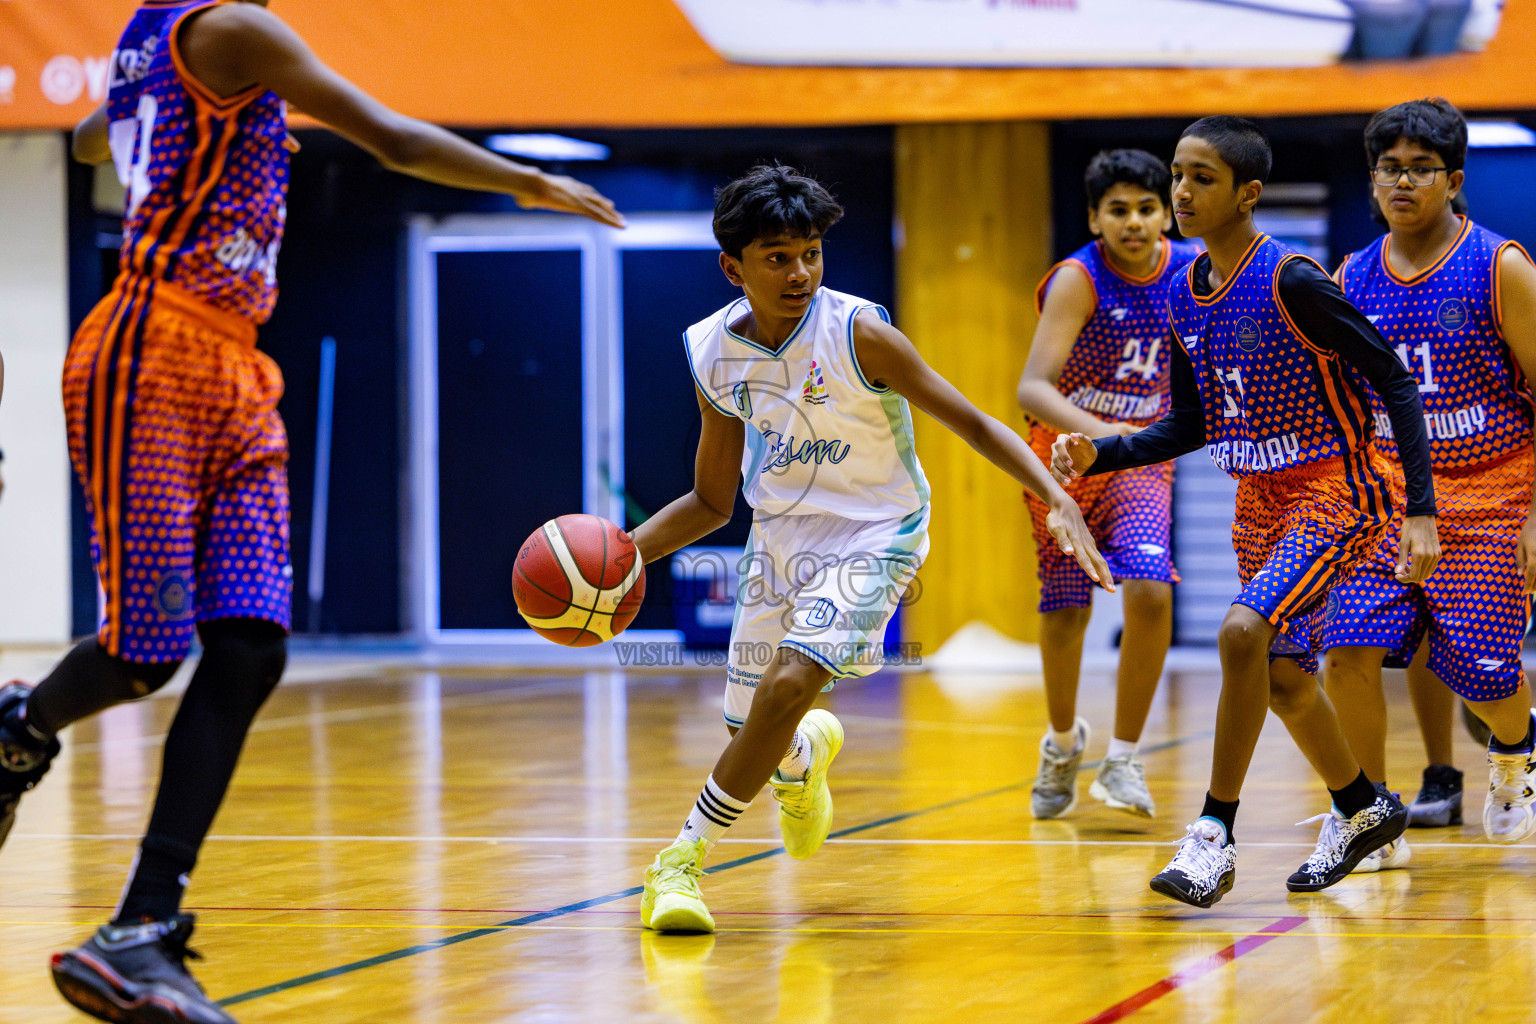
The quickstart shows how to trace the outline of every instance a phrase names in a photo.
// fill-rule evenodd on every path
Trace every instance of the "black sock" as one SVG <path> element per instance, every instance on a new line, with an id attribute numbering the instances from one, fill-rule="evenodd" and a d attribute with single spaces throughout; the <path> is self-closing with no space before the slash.
<path id="1" fill-rule="evenodd" d="M 1355 779 L 1339 790 L 1329 790 L 1335 806 L 1345 818 L 1349 818 L 1370 806 L 1377 798 L 1377 789 L 1367 778 L 1362 770 Z"/>
<path id="2" fill-rule="evenodd" d="M 198 628 L 205 648 L 167 736 L 160 782 L 145 841 L 122 901 L 116 923 L 134 923 L 146 918 L 163 921 L 179 912 L 184 876 L 190 872 L 234 773 L 250 724 L 281 676 L 286 658 L 286 634 L 271 622 L 250 619 L 226 619 L 204 623 Z"/>
<path id="3" fill-rule="evenodd" d="M 178 912 L 188 876 L 195 865 L 198 852 L 196 848 L 166 837 L 152 834 L 145 837 L 134 865 L 130 881 L 113 921 L 113 925 L 135 925 L 147 920 L 165 921 Z"/>
<path id="4" fill-rule="evenodd" d="M 1203 809 L 1201 813 L 1201 817 L 1209 817 L 1220 821 L 1226 830 L 1228 843 L 1235 842 L 1234 830 L 1235 826 L 1235 817 L 1239 801 L 1220 801 L 1207 792 Z"/>
<path id="5" fill-rule="evenodd" d="M 1514 745 L 1506 745 L 1499 741 L 1496 735 L 1490 738 L 1490 749 L 1507 754 L 1513 754 L 1530 752 L 1536 744 L 1536 717 L 1533 717 L 1529 722 L 1525 737 L 1518 743 Z"/>

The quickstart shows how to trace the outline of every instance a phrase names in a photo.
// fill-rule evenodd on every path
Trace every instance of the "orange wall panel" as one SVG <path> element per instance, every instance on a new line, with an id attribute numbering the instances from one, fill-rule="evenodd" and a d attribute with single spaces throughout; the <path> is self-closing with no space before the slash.
<path id="1" fill-rule="evenodd" d="M 409 114 L 457 126 L 634 127 L 890 123 L 1145 116 L 1192 116 L 1222 110 L 1258 115 L 1362 112 L 1426 94 L 1441 94 L 1470 110 L 1536 107 L 1536 76 L 1528 73 L 1536 47 L 1536 4 L 1510 2 L 1500 31 L 1486 52 L 1404 62 L 1349 64 L 1297 69 L 1013 69 L 762 67 L 728 63 L 700 38 L 672 0 L 586 0 L 580 5 L 549 0 L 372 0 L 273 0 L 271 9 L 292 23 L 328 63 L 389 104 Z M 3 0 L 0 4 L 0 87 L 0 129 L 67 127 L 85 115 L 100 98 L 105 59 L 134 5 L 126 0 Z"/>

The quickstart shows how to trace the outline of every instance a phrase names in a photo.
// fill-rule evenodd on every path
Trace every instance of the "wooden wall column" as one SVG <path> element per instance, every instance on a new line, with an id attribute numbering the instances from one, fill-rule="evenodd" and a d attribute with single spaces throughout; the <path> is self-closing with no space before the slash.
<path id="1" fill-rule="evenodd" d="M 896 130 L 897 325 L 910 337 L 927 362 L 979 407 L 1019 431 L 1025 427 L 1014 396 L 1036 322 L 1032 297 L 1035 286 L 1052 262 L 1048 127 L 1042 122 L 899 126 Z M 932 488 L 931 552 L 918 580 L 921 591 L 905 609 L 905 638 L 931 653 L 968 621 L 983 620 L 1014 638 L 1035 641 L 1038 627 L 1035 557 L 1020 486 L 939 423 L 914 409 L 918 453 Z"/>

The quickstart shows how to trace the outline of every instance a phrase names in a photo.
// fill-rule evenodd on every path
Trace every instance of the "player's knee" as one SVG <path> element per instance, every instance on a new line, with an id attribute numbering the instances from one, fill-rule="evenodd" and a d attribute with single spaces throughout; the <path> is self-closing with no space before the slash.
<path id="1" fill-rule="evenodd" d="M 1049 631 L 1057 635 L 1070 635 L 1083 632 L 1090 621 L 1092 609 L 1090 605 L 1070 605 L 1042 613 L 1041 618 L 1042 629 Z"/>
<path id="2" fill-rule="evenodd" d="M 232 618 L 208 621 L 199 626 L 199 635 L 203 644 L 202 665 L 223 681 L 228 698 L 246 705 L 253 715 L 278 683 L 286 666 L 287 633 L 275 623 L 251 618 Z"/>
<path id="3" fill-rule="evenodd" d="M 1271 672 L 1270 683 L 1270 709 L 1283 718 L 1304 713 L 1312 707 L 1318 697 L 1318 686 L 1315 679 L 1300 670 L 1287 672 Z"/>
<path id="4" fill-rule="evenodd" d="M 134 700 L 149 696 L 165 686 L 181 666 L 182 660 L 154 663 L 132 662 L 112 657 L 116 669 L 114 682 L 119 692 L 120 701 Z"/>
<path id="5" fill-rule="evenodd" d="M 788 705 L 810 704 L 828 681 L 828 671 L 819 663 L 797 651 L 780 648 L 778 659 L 759 684 L 758 702 L 765 699 L 781 701 Z"/>
<path id="6" fill-rule="evenodd" d="M 1322 668 L 1325 684 L 1330 690 L 1349 685 L 1366 678 L 1373 672 L 1379 673 L 1382 660 L 1381 655 L 1369 648 L 1351 647 L 1338 647 L 1329 650 L 1324 655 Z"/>
<path id="7" fill-rule="evenodd" d="M 1273 630 L 1267 622 L 1243 606 L 1234 606 L 1223 621 L 1218 633 L 1218 648 L 1224 657 L 1255 658 L 1267 653 Z"/>
<path id="8" fill-rule="evenodd" d="M 1162 619 L 1172 616 L 1172 588 L 1170 584 L 1152 580 L 1127 580 L 1122 583 L 1126 616 L 1144 619 Z"/>

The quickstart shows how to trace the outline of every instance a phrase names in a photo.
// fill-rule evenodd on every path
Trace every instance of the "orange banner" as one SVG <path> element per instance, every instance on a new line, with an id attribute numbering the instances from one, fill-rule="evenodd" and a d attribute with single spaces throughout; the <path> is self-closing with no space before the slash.
<path id="1" fill-rule="evenodd" d="M 1487 51 L 1407 61 L 1347 62 L 1307 68 L 1096 68 L 800 67 L 733 64 L 706 43 L 673 0 L 432 0 L 273 0 L 272 10 L 289 21 L 329 64 L 386 103 L 410 115 L 462 127 L 647 127 L 838 124 L 1197 115 L 1217 111 L 1264 115 L 1358 112 L 1437 93 L 1470 110 L 1536 108 L 1536 77 L 1527 70 L 1536 46 L 1536 4 L 1512 1 Z M 106 90 L 110 52 L 135 5 L 129 0 L 0 0 L 0 130 L 70 127 L 100 102 Z M 817 32 L 816 4 L 805 4 L 803 32 Z"/>

